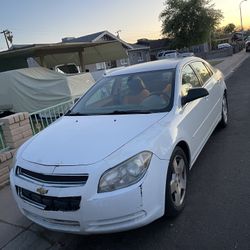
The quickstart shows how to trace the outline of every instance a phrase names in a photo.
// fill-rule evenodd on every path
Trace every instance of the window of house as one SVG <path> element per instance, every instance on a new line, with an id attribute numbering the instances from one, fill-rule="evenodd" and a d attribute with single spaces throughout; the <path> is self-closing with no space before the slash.
<path id="1" fill-rule="evenodd" d="M 96 63 L 96 68 L 97 70 L 101 70 L 106 69 L 106 67 L 105 62 L 100 62 L 102 63 Z"/>
<path id="2" fill-rule="evenodd" d="M 120 59 L 120 63 L 122 66 L 127 65 L 128 65 L 128 58 L 122 58 L 124 59 Z"/>
<path id="3" fill-rule="evenodd" d="M 197 72 L 201 78 L 203 83 L 205 83 L 210 77 L 210 72 L 209 74 L 208 70 L 202 62 L 196 62 L 192 63 L 192 65 Z"/>

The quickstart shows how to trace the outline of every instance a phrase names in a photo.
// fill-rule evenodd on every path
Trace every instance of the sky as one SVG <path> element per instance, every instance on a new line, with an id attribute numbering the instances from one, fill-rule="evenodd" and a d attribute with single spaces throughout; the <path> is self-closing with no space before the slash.
<path id="1" fill-rule="evenodd" d="M 77 37 L 105 30 L 107 30 L 114 34 L 121 29 L 120 37 L 127 42 L 134 43 L 140 38 L 156 39 L 161 37 L 161 22 L 158 17 L 164 7 L 164 0 L 67 0 L 0 0 L 0 32 L 5 29 L 9 29 L 13 34 L 13 44 L 47 43 L 60 42 L 62 37 Z M 215 4 L 215 8 L 223 10 L 224 18 L 222 26 L 232 22 L 239 26 L 240 22 L 239 4 L 241 0 L 212 0 Z M 242 3 L 243 26 L 250 27 L 250 0 Z M 3 34 L 0 34 L 0 51 L 7 49 Z"/>

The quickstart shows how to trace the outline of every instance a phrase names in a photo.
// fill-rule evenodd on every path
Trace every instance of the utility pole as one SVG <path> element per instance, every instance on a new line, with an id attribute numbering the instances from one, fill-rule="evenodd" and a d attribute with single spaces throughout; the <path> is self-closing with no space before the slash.
<path id="1" fill-rule="evenodd" d="M 248 0 L 242 0 L 239 5 L 240 13 L 241 26 L 242 38 L 242 43 L 244 39 L 243 30 L 244 30 L 243 27 L 242 15 L 241 4 L 246 1 Z"/>
<path id="2" fill-rule="evenodd" d="M 8 40 L 11 44 L 13 40 L 13 37 L 12 32 L 11 32 L 8 30 L 2 30 L 4 31 L 0 32 L 2 34 L 4 34 L 5 39 L 8 49 L 10 48 L 9 45 Z"/>
<path id="3" fill-rule="evenodd" d="M 117 32 L 116 30 L 117 36 L 120 40 L 120 34 L 122 30 L 118 30 Z"/>

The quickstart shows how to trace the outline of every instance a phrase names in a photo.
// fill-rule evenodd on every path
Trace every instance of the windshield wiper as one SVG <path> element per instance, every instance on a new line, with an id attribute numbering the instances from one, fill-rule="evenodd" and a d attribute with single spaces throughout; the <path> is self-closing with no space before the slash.
<path id="1" fill-rule="evenodd" d="M 71 111 L 69 111 L 64 115 L 67 116 L 85 116 L 89 114 L 80 113 L 80 112 L 71 113 Z"/>
<path id="2" fill-rule="evenodd" d="M 112 115 L 119 114 L 117 115 L 122 114 L 120 115 L 125 114 L 148 114 L 152 113 L 151 111 L 147 110 L 115 110 L 109 113 L 103 113 L 103 115 Z"/>
<path id="3" fill-rule="evenodd" d="M 104 113 L 106 112 L 102 113 L 103 112 L 99 113 L 82 113 L 78 112 L 72 113 L 69 111 L 64 115 L 66 116 L 85 116 L 102 115 L 118 115 L 135 114 L 149 114 L 153 112 L 146 110 L 126 110 L 128 111 L 120 110 L 113 110 L 115 111 Z"/>

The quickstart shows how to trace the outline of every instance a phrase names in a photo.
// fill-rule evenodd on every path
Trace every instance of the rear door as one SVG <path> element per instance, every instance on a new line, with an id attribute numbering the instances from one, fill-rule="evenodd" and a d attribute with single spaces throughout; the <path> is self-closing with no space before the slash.
<path id="1" fill-rule="evenodd" d="M 207 130 L 206 136 L 211 133 L 217 123 L 221 113 L 221 90 L 219 82 L 215 77 L 213 71 L 207 67 L 209 66 L 204 63 L 205 62 L 200 61 L 191 63 L 191 65 L 200 79 L 202 87 L 206 88 L 208 90 L 209 94 L 205 99 L 206 99 L 206 105 L 207 113 L 205 119 Z"/>
<path id="2" fill-rule="evenodd" d="M 206 119 L 209 109 L 207 103 L 206 97 L 192 101 L 182 106 L 180 113 L 181 119 L 180 129 L 184 131 L 189 138 L 190 144 L 190 150 L 193 157 L 190 161 L 193 161 L 199 153 L 205 142 L 205 137 L 207 133 L 208 127 L 206 123 Z M 182 83 L 180 96 L 183 97 L 187 95 L 189 89 L 203 86 L 201 80 L 189 63 L 182 70 Z"/>

